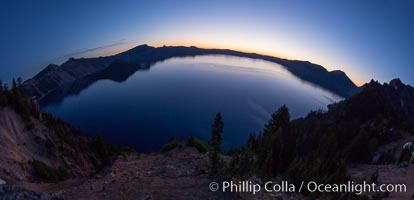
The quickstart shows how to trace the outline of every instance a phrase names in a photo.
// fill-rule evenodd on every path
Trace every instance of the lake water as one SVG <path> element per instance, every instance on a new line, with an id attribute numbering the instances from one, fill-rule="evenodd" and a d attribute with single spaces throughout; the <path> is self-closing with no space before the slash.
<path id="1" fill-rule="evenodd" d="M 304 116 L 312 110 L 325 109 L 327 105 L 342 98 L 318 87 L 297 78 L 280 65 L 262 60 L 229 56 L 211 55 L 170 59 L 154 64 L 149 70 L 137 71 L 125 81 L 120 83 L 109 80 L 101 80 L 94 83 L 76 95 L 68 96 L 59 103 L 43 106 L 42 110 L 52 113 L 56 116 L 92 134 L 99 133 L 113 142 L 122 145 L 132 145 L 139 151 L 157 151 L 170 139 L 175 137 L 184 138 L 195 136 L 206 141 L 211 138 L 211 125 L 217 112 L 221 112 L 225 126 L 223 133 L 223 145 L 225 150 L 232 146 L 237 147 L 244 143 L 252 132 L 258 133 L 270 118 L 271 113 L 284 104 L 288 106 L 292 119 Z"/>

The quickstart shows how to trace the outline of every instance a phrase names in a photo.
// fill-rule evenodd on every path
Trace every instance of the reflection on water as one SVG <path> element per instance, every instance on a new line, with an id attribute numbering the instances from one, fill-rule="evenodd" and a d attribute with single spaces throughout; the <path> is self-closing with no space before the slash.
<path id="1" fill-rule="evenodd" d="M 304 116 L 311 110 L 325 108 L 329 104 L 342 98 L 301 80 L 292 75 L 280 65 L 265 61 L 247 58 L 217 55 L 201 56 L 169 59 L 155 64 L 148 70 L 137 69 L 132 66 L 127 67 L 121 66 L 127 74 L 122 74 L 122 82 L 112 78 L 112 73 L 87 78 L 67 86 L 47 98 L 42 110 L 51 112 L 72 124 L 91 133 L 101 133 L 116 143 L 124 145 L 133 145 L 140 151 L 146 151 L 157 150 L 171 138 L 176 137 L 185 138 L 192 135 L 205 140 L 210 139 L 210 127 L 216 113 L 221 111 L 225 125 L 223 136 L 225 149 L 238 146 L 245 142 L 251 132 L 259 132 L 275 110 L 285 103 L 289 108 L 293 118 Z"/>

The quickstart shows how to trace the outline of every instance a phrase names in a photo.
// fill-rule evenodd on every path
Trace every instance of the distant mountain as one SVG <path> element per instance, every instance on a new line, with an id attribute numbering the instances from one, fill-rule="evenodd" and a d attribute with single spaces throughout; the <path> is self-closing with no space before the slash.
<path id="1" fill-rule="evenodd" d="M 106 68 L 95 73 L 90 74 L 70 82 L 64 83 L 55 89 L 50 92 L 41 99 L 40 104 L 41 106 L 51 104 L 60 103 L 67 96 L 77 95 L 83 90 L 87 88 L 95 82 L 101 80 L 112 80 L 116 82 L 122 82 L 126 80 L 130 76 L 139 70 L 148 70 L 149 66 L 132 63 L 123 61 L 118 59 L 114 61 Z"/>
<path id="2" fill-rule="evenodd" d="M 51 64 L 44 69 L 31 79 L 24 82 L 23 86 L 25 91 L 28 96 L 33 96 L 39 99 L 43 98 L 47 94 L 67 83 L 72 82 L 88 75 L 93 74 L 104 69 L 112 63 L 112 59 L 106 58 L 101 58 L 75 59 L 71 58 L 60 66 L 55 65 Z"/>
<path id="3" fill-rule="evenodd" d="M 83 58 L 77 59 L 71 58 L 66 62 L 59 66 L 51 64 L 34 77 L 24 82 L 24 89 L 29 96 L 34 96 L 39 99 L 41 99 L 51 92 L 71 82 L 100 73 L 105 73 L 107 76 L 109 71 L 101 72 L 116 62 L 116 66 L 120 67 L 120 62 L 142 66 L 150 66 L 156 62 L 175 57 L 179 57 L 218 54 L 260 59 L 280 64 L 286 67 L 291 73 L 304 80 L 319 86 L 332 92 L 344 97 L 350 97 L 360 90 L 347 76 L 343 71 L 328 71 L 322 66 L 305 61 L 291 60 L 284 59 L 252 53 L 247 53 L 223 49 L 205 49 L 194 47 L 187 47 L 179 46 L 165 47 L 167 46 L 157 48 L 146 45 L 141 45 L 126 51 L 112 56 L 93 58 Z M 121 72 L 117 72 L 117 68 L 111 68 L 109 72 L 117 74 L 117 76 L 127 74 L 124 68 Z"/>

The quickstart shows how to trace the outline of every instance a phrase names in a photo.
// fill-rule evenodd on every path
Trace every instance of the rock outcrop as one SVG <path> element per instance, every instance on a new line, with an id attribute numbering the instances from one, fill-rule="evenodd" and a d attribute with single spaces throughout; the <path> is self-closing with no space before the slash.
<path id="1" fill-rule="evenodd" d="M 30 182 L 43 181 L 35 173 L 32 163 L 35 159 L 51 167 L 56 168 L 61 167 L 67 170 L 70 177 L 87 176 L 95 172 L 95 167 L 92 162 L 95 156 L 88 149 L 88 139 L 82 136 L 78 136 L 66 127 L 62 126 L 59 133 L 55 129 L 51 129 L 47 126 L 47 122 L 34 118 L 31 119 L 34 128 L 28 128 L 20 115 L 16 113 L 11 107 L 0 108 L 0 177 L 6 180 L 9 184 L 13 184 L 17 182 Z"/>

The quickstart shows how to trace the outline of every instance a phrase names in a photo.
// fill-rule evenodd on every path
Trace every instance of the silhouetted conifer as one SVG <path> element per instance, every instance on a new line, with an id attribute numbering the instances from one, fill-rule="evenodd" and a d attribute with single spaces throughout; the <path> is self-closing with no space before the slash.
<path id="1" fill-rule="evenodd" d="M 285 171 L 292 161 L 294 157 L 296 142 L 295 135 L 291 130 L 290 119 L 290 115 L 287 107 L 282 105 L 276 112 L 272 114 L 272 117 L 269 121 L 265 126 L 263 134 L 260 139 L 257 152 L 258 154 L 258 162 L 259 170 L 263 176 L 268 178 L 276 176 L 277 174 Z"/>
<path id="2" fill-rule="evenodd" d="M 212 126 L 212 139 L 210 142 L 212 149 L 209 154 L 210 160 L 210 172 L 213 174 L 217 173 L 222 167 L 223 163 L 221 156 L 221 155 L 222 133 L 224 128 L 224 124 L 222 121 L 221 113 L 219 111 L 216 116 L 214 122 Z"/>

